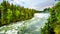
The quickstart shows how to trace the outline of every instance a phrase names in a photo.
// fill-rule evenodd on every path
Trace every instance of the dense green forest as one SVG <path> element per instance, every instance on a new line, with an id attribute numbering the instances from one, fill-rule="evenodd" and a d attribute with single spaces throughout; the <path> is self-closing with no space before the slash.
<path id="1" fill-rule="evenodd" d="M 48 24 L 47 22 L 43 28 L 41 28 L 41 34 L 60 34 L 60 2 L 58 2 L 54 7 L 50 8 L 48 8 L 49 10 L 50 16 L 48 20 Z"/>
<path id="2" fill-rule="evenodd" d="M 0 26 L 1 26 L 12 23 L 14 22 L 27 20 L 33 18 L 34 16 L 35 11 L 37 11 L 37 10 L 25 8 L 20 6 L 17 6 L 13 4 L 9 4 L 9 2 L 4 0 L 3 1 L 0 5 Z"/>

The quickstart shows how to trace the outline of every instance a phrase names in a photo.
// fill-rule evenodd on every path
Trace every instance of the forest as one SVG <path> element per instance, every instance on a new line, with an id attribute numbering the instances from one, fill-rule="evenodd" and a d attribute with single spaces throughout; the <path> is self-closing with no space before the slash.
<path id="1" fill-rule="evenodd" d="M 18 21 L 24 21 L 30 19 L 34 17 L 34 14 L 36 10 L 32 9 L 25 8 L 18 5 L 19 6 L 12 4 L 11 4 L 7 1 L 3 0 L 3 1 L 0 5 L 0 26 L 6 25 L 12 23 L 14 23 Z"/>
<path id="2" fill-rule="evenodd" d="M 51 8 L 47 8 L 50 10 L 48 10 L 50 14 L 50 16 L 47 23 L 44 24 L 46 25 L 42 28 L 41 29 L 41 34 L 60 34 L 60 2 L 59 2 L 55 5 L 53 5 L 55 6 Z"/>
<path id="3" fill-rule="evenodd" d="M 50 18 L 49 16 L 48 21 L 49 22 L 45 23 L 45 25 L 42 29 L 41 27 L 41 34 L 60 34 L 60 2 L 59 2 L 51 8 L 46 8 L 42 11 L 38 11 L 33 9 L 24 8 L 24 7 L 17 5 L 19 6 L 12 4 L 11 4 L 7 1 L 4 0 L 0 5 L 0 27 L 4 25 L 7 25 L 11 23 L 15 23 L 19 21 L 23 21 L 28 20 L 33 18 L 35 13 L 48 13 L 46 12 L 50 13 Z M 24 31 L 23 29 L 22 31 Z"/>

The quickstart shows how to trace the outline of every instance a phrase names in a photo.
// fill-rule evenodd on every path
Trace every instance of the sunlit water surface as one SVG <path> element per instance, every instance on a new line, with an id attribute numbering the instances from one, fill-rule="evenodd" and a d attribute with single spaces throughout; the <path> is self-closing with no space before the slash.
<path id="1" fill-rule="evenodd" d="M 48 17 L 49 19 L 50 14 L 48 13 L 35 13 L 33 18 L 29 20 L 24 21 L 15 23 L 5 26 L 0 27 L 0 34 L 21 34 L 21 32 L 25 32 L 24 33 L 25 34 L 40 34 L 40 28 L 42 28 L 47 21 Z M 25 27 L 23 26 L 27 27 L 23 30 L 25 31 L 19 31 Z M 22 34 L 23 34 L 23 33 L 22 33 Z"/>

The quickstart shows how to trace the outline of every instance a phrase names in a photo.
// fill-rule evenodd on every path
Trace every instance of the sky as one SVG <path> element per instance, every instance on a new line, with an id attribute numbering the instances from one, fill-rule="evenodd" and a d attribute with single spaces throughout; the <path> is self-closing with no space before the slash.
<path id="1" fill-rule="evenodd" d="M 37 10 L 41 10 L 45 8 L 53 6 L 53 3 L 54 5 L 56 1 L 54 0 L 6 0 L 11 4 L 12 3 L 17 5 L 24 6 L 26 8 L 36 9 Z M 2 1 L 3 0 L 0 0 L 0 4 Z"/>

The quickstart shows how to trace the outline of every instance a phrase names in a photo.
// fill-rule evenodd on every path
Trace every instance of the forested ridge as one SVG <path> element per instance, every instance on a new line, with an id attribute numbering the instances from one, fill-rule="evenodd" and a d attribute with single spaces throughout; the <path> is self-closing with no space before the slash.
<path id="1" fill-rule="evenodd" d="M 50 16 L 48 20 L 48 21 L 42 29 L 41 27 L 41 34 L 60 34 L 60 2 L 58 2 L 54 7 L 50 8 L 48 8 L 49 10 Z"/>

